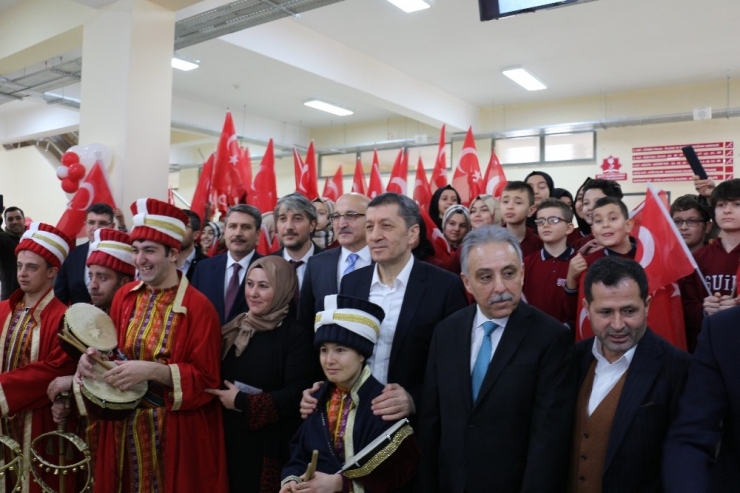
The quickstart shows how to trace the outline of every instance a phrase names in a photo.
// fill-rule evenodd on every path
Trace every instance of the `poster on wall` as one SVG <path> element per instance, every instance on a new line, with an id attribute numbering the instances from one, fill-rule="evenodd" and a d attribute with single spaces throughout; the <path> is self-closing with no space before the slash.
<path id="1" fill-rule="evenodd" d="M 603 173 L 595 175 L 597 179 L 604 179 L 616 181 L 627 181 L 627 174 L 620 171 L 622 166 L 618 157 L 614 157 L 610 155 L 609 157 L 603 160 L 601 167 Z"/>
<path id="2" fill-rule="evenodd" d="M 689 145 L 693 146 L 709 177 L 716 181 L 720 181 L 734 178 L 734 141 L 724 141 L 720 142 L 709 142 L 689 144 L 661 145 L 632 148 L 633 183 L 656 182 L 673 182 L 692 181 L 693 173 L 681 150 L 684 146 Z"/>

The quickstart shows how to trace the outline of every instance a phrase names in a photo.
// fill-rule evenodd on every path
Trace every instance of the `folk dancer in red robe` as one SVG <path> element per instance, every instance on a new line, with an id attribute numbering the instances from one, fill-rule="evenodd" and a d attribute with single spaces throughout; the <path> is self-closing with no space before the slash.
<path id="1" fill-rule="evenodd" d="M 95 489 L 106 492 L 181 492 L 228 491 L 220 402 L 203 390 L 220 386 L 220 364 L 221 334 L 218 315 L 208 300 L 190 285 L 176 268 L 177 254 L 189 218 L 180 209 L 155 199 L 140 199 L 131 206 L 134 216 L 131 236 L 135 264 L 142 279 L 122 287 L 114 298 L 110 314 L 118 330 L 119 349 L 127 359 L 102 375 L 103 380 L 114 387 L 126 390 L 143 381 L 148 381 L 149 391 L 140 404 L 123 421 L 101 421 L 95 472 Z M 94 348 L 80 358 L 78 370 L 82 378 L 92 378 L 94 361 L 90 356 L 99 356 Z"/>
<path id="2" fill-rule="evenodd" d="M 16 441 L 20 446 L 23 454 L 24 468 L 23 492 L 41 492 L 40 486 L 31 479 L 31 441 L 42 434 L 57 429 L 52 419 L 51 404 L 46 394 L 47 385 L 58 376 L 73 373 L 75 363 L 61 349 L 57 340 L 57 331 L 67 307 L 53 295 L 53 281 L 63 261 L 74 246 L 73 241 L 55 227 L 40 223 L 33 223 L 23 235 L 16 249 L 18 270 L 17 275 L 20 286 L 7 300 L 0 303 L 0 321 L 2 328 L 0 335 L 0 432 Z M 0 482 L 0 490 L 11 488 L 15 481 L 12 474 L 4 485 Z M 45 477 L 45 481 L 55 490 L 58 486 L 53 480 Z"/>

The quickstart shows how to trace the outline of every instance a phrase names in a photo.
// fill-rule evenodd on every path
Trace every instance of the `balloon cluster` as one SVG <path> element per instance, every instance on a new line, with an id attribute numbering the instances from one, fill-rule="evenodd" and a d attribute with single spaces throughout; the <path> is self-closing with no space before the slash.
<path id="1" fill-rule="evenodd" d="M 80 186 L 81 181 L 85 178 L 94 165 L 99 161 L 103 167 L 109 166 L 111 159 L 111 153 L 109 149 L 101 144 L 90 144 L 85 146 L 72 146 L 62 155 L 61 164 L 56 171 L 57 176 L 61 182 L 62 189 L 70 196 L 77 192 Z"/>

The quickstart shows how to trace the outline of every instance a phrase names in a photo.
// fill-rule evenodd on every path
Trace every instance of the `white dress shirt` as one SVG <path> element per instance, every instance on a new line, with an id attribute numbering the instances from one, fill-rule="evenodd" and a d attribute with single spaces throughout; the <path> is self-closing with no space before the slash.
<path id="1" fill-rule="evenodd" d="M 470 366 L 471 376 L 483 341 L 484 335 L 483 324 L 488 321 L 495 323 L 498 327 L 489 335 L 492 344 L 491 359 L 493 358 L 507 324 L 509 317 L 501 319 L 489 319 L 484 315 L 479 306 L 477 306 L 476 313 L 472 329 L 471 344 Z"/>
<path id="2" fill-rule="evenodd" d="M 357 252 L 353 252 L 341 246 L 341 253 L 338 261 L 337 276 L 337 286 L 341 286 L 341 280 L 349 264 L 348 258 L 351 253 L 356 253 L 358 257 L 355 263 L 355 271 L 371 264 L 371 257 L 369 247 L 367 245 Z"/>
<path id="3" fill-rule="evenodd" d="M 593 385 L 587 409 L 589 417 L 603 400 L 615 386 L 622 376 L 627 370 L 632 360 L 637 346 L 636 345 L 626 352 L 614 363 L 610 363 L 603 355 L 603 348 L 601 342 L 595 337 L 592 352 L 597 361 Z"/>
<path id="4" fill-rule="evenodd" d="M 283 258 L 288 261 L 303 261 L 304 263 L 295 269 L 298 279 L 298 287 L 300 291 L 307 266 L 308 259 L 314 254 L 315 247 L 313 242 L 311 242 L 310 247 L 306 254 L 300 259 L 295 259 L 290 256 L 287 249 L 283 248 Z"/>
<path id="5" fill-rule="evenodd" d="M 195 248 L 194 248 L 185 260 L 182 266 L 179 267 L 179 271 L 184 274 L 188 274 L 187 273 L 196 255 L 196 251 Z"/>
<path id="6" fill-rule="evenodd" d="M 378 305 L 384 310 L 385 316 L 380 326 L 380 334 L 372 356 L 367 362 L 374 377 L 384 385 L 388 383 L 388 373 L 391 350 L 394 337 L 403 302 L 404 297 L 410 274 L 413 267 L 414 259 L 413 254 L 395 279 L 392 287 L 381 283 L 377 263 L 375 266 L 369 294 L 369 301 Z"/>
<path id="7" fill-rule="evenodd" d="M 241 286 L 246 276 L 248 268 L 255 251 L 254 249 L 250 253 L 239 261 L 234 260 L 230 252 L 227 252 L 227 260 L 224 284 L 224 296 L 226 296 L 230 280 L 233 274 L 233 270 L 232 266 L 237 262 L 241 267 L 238 273 L 239 277 L 239 285 Z"/>

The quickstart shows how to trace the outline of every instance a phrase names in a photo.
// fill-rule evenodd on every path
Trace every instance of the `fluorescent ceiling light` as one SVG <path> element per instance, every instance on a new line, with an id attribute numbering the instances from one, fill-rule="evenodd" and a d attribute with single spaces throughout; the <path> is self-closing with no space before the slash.
<path id="1" fill-rule="evenodd" d="M 523 67 L 513 67 L 502 70 L 502 73 L 509 78 L 529 91 L 545 90 L 546 88 L 545 84 L 526 71 Z"/>
<path id="2" fill-rule="evenodd" d="M 339 116 L 348 116 L 353 114 L 353 112 L 344 108 L 339 107 L 319 100 L 311 100 L 304 103 L 304 105 L 323 111 Z"/>
<path id="3" fill-rule="evenodd" d="M 178 55 L 179 56 L 173 56 L 171 63 L 171 67 L 184 71 L 189 71 L 195 69 L 199 67 L 199 60 L 190 60 Z"/>
<path id="4" fill-rule="evenodd" d="M 430 8 L 430 5 L 426 1 L 422 0 L 388 0 L 388 1 L 404 11 L 404 12 L 409 13 Z"/>

